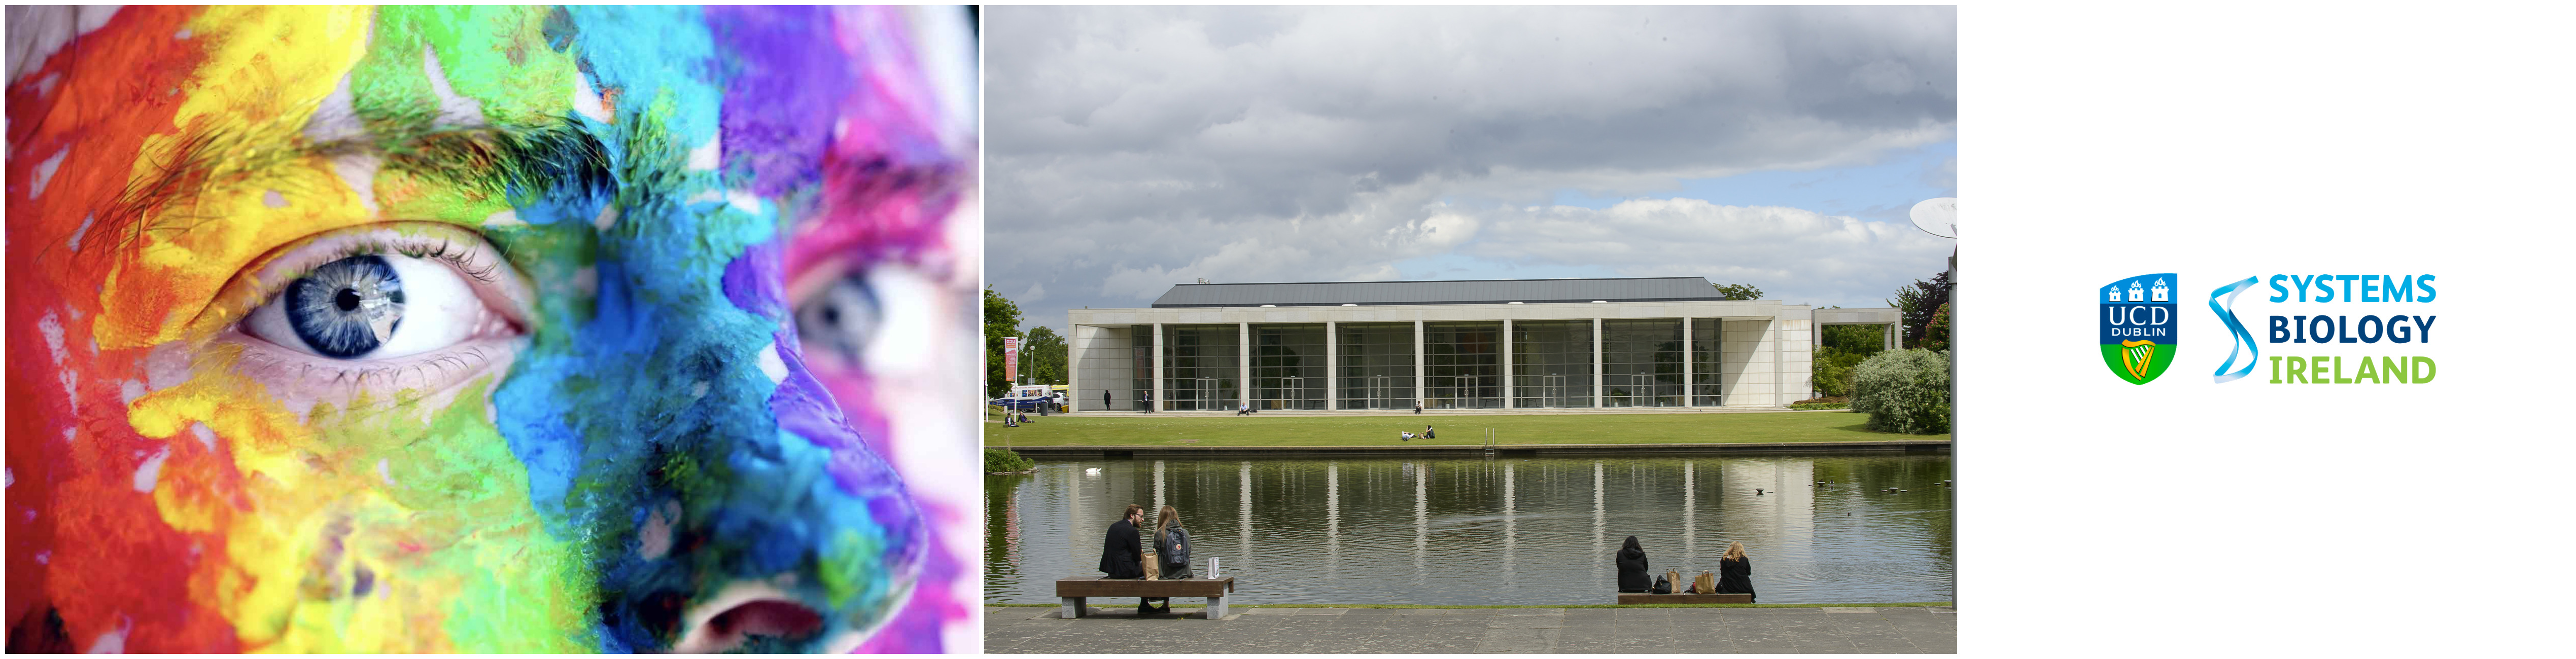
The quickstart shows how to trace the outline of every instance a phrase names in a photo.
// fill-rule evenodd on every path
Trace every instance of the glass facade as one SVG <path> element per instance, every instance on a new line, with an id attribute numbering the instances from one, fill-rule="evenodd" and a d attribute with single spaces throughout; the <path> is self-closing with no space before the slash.
<path id="1" fill-rule="evenodd" d="M 1485 409 L 1502 407 L 1502 389 L 1499 352 L 1502 324 L 1499 320 L 1478 322 L 1438 322 L 1424 324 L 1424 345 L 1427 394 L 1425 408 L 1448 409 Z"/>
<path id="2" fill-rule="evenodd" d="M 1203 410 L 1233 410 L 1239 398 L 1240 385 L 1239 358 L 1240 326 L 1233 324 L 1199 325 L 1168 325 L 1164 325 L 1164 394 L 1167 399 L 1159 401 L 1160 409 L 1178 411 Z"/>
<path id="3" fill-rule="evenodd" d="M 1124 407 L 1130 411 L 1149 411 L 1145 401 L 1153 386 L 1153 325 L 1133 325 L 1129 328 L 1132 360 L 1130 389 L 1125 397 L 1126 403 Z"/>
<path id="4" fill-rule="evenodd" d="M 1409 409 L 1414 399 L 1414 326 L 1410 323 L 1341 323 L 1336 326 L 1338 359 L 1336 366 L 1340 399 L 1336 409 Z"/>
<path id="5" fill-rule="evenodd" d="M 1691 321 L 1691 339 L 1692 381 L 1691 386 L 1692 406 L 1721 406 L 1720 385 L 1722 373 L 1720 355 L 1722 345 L 1720 341 L 1722 318 L 1696 318 Z"/>
<path id="6" fill-rule="evenodd" d="M 1603 320 L 1603 379 L 1605 407 L 1683 407 L 1682 322 L 1678 319 Z"/>
<path id="7" fill-rule="evenodd" d="M 1326 359 L 1325 325 L 1324 324 L 1254 325 L 1253 408 L 1265 410 L 1324 410 L 1330 369 Z"/>
<path id="8" fill-rule="evenodd" d="M 1594 340 L 1591 320 L 1567 320 L 1563 321 L 1517 321 L 1512 323 L 1513 375 L 1512 389 L 1513 405 L 1520 408 L 1551 408 L 1592 407 Z"/>

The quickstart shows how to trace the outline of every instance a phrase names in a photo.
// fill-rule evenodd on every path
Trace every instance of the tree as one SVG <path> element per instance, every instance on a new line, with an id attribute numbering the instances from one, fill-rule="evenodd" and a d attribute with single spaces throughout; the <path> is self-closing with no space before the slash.
<path id="1" fill-rule="evenodd" d="M 1762 299 L 1763 292 L 1758 288 L 1748 284 L 1712 284 L 1724 300 L 1757 300 Z"/>
<path id="2" fill-rule="evenodd" d="M 1068 384 L 1066 363 L 1069 357 L 1066 339 L 1056 333 L 1049 327 L 1041 325 L 1027 328 L 1021 352 L 1022 371 L 1034 378 L 1034 382 L 1049 384 Z"/>
<path id="3" fill-rule="evenodd" d="M 1862 361 L 1884 349 L 1884 330 L 1874 325 L 1828 325 L 1822 327 L 1820 341 L 1815 347 L 1811 362 L 1812 380 L 1817 391 L 1826 397 L 1851 395 L 1854 370 Z"/>
<path id="4" fill-rule="evenodd" d="M 1941 305 L 1928 325 L 1922 344 L 1922 348 L 1938 351 L 1948 351 L 1950 334 L 1950 305 L 1945 303 Z"/>
<path id="5" fill-rule="evenodd" d="M 1906 348 L 1915 348 L 1919 347 L 1941 307 L 1949 303 L 1952 290 L 1947 271 L 1936 274 L 1931 281 L 1918 280 L 1895 291 L 1896 299 L 1889 302 L 1890 306 L 1900 310 L 1904 334 L 1902 346 Z"/>
<path id="6" fill-rule="evenodd" d="M 1003 338 L 1020 336 L 1021 315 L 1017 305 L 988 288 L 983 291 L 983 311 L 984 333 L 987 346 L 987 397 L 997 397 L 1003 395 L 1012 383 L 1004 377 L 1004 363 Z"/>

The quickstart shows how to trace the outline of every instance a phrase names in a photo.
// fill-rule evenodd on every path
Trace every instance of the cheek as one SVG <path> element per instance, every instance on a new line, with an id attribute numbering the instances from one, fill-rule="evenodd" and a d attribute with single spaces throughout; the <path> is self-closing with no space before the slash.
<path id="1" fill-rule="evenodd" d="M 193 596 L 221 612 L 253 646 L 290 651 L 471 650 L 523 646 L 527 638 L 559 637 L 596 596 L 581 578 L 577 549 L 546 534 L 528 495 L 528 476 L 493 420 L 489 399 L 497 376 L 479 377 L 454 390 L 418 397 L 361 397 L 345 405 L 322 401 L 293 411 L 213 356 L 199 357 L 186 382 L 137 398 L 130 414 L 139 430 L 176 432 L 153 493 L 159 518 L 170 527 L 202 538 Z M 315 615 L 333 621 L 326 637 L 299 632 Z M 454 635 L 422 634 L 425 628 L 449 630 Z"/>

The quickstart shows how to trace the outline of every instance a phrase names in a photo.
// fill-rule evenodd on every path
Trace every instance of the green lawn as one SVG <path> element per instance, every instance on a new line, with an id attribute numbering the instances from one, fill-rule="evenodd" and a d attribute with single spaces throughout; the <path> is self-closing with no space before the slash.
<path id="1" fill-rule="evenodd" d="M 1479 445 L 1485 428 L 1496 429 L 1503 444 L 1743 443 L 1914 440 L 1948 440 L 1950 435 L 1908 435 L 1867 431 L 1865 415 L 1846 412 L 1821 412 L 1599 415 L 1595 414 L 1462 416 L 1451 414 L 1350 417 L 1271 417 L 1257 416 L 1188 417 L 1116 416 L 1031 416 L 1029 424 L 1015 429 L 987 422 L 984 439 L 987 446 L 1362 446 L 1407 445 L 1396 437 L 1399 431 L 1420 432 L 1426 423 L 1436 427 L 1437 440 L 1414 439 L 1410 444 Z"/>

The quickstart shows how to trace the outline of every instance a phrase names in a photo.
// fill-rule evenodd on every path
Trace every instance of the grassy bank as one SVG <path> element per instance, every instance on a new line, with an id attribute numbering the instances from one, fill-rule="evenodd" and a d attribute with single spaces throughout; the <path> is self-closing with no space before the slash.
<path id="1" fill-rule="evenodd" d="M 1701 414 L 1448 416 L 1439 414 L 1349 417 L 1289 417 L 1231 416 L 1214 417 L 1088 416 L 1030 417 L 1031 423 L 1015 428 L 986 423 L 984 439 L 987 446 L 1310 446 L 1479 445 L 1486 427 L 1498 430 L 1503 444 L 1610 444 L 1816 442 L 1912 440 L 1948 440 L 1950 435 L 1906 435 L 1868 431 L 1866 415 L 1834 412 L 1793 413 L 1725 413 Z M 1420 432 L 1425 424 L 1436 426 L 1438 439 L 1398 440 L 1398 431 Z"/>

